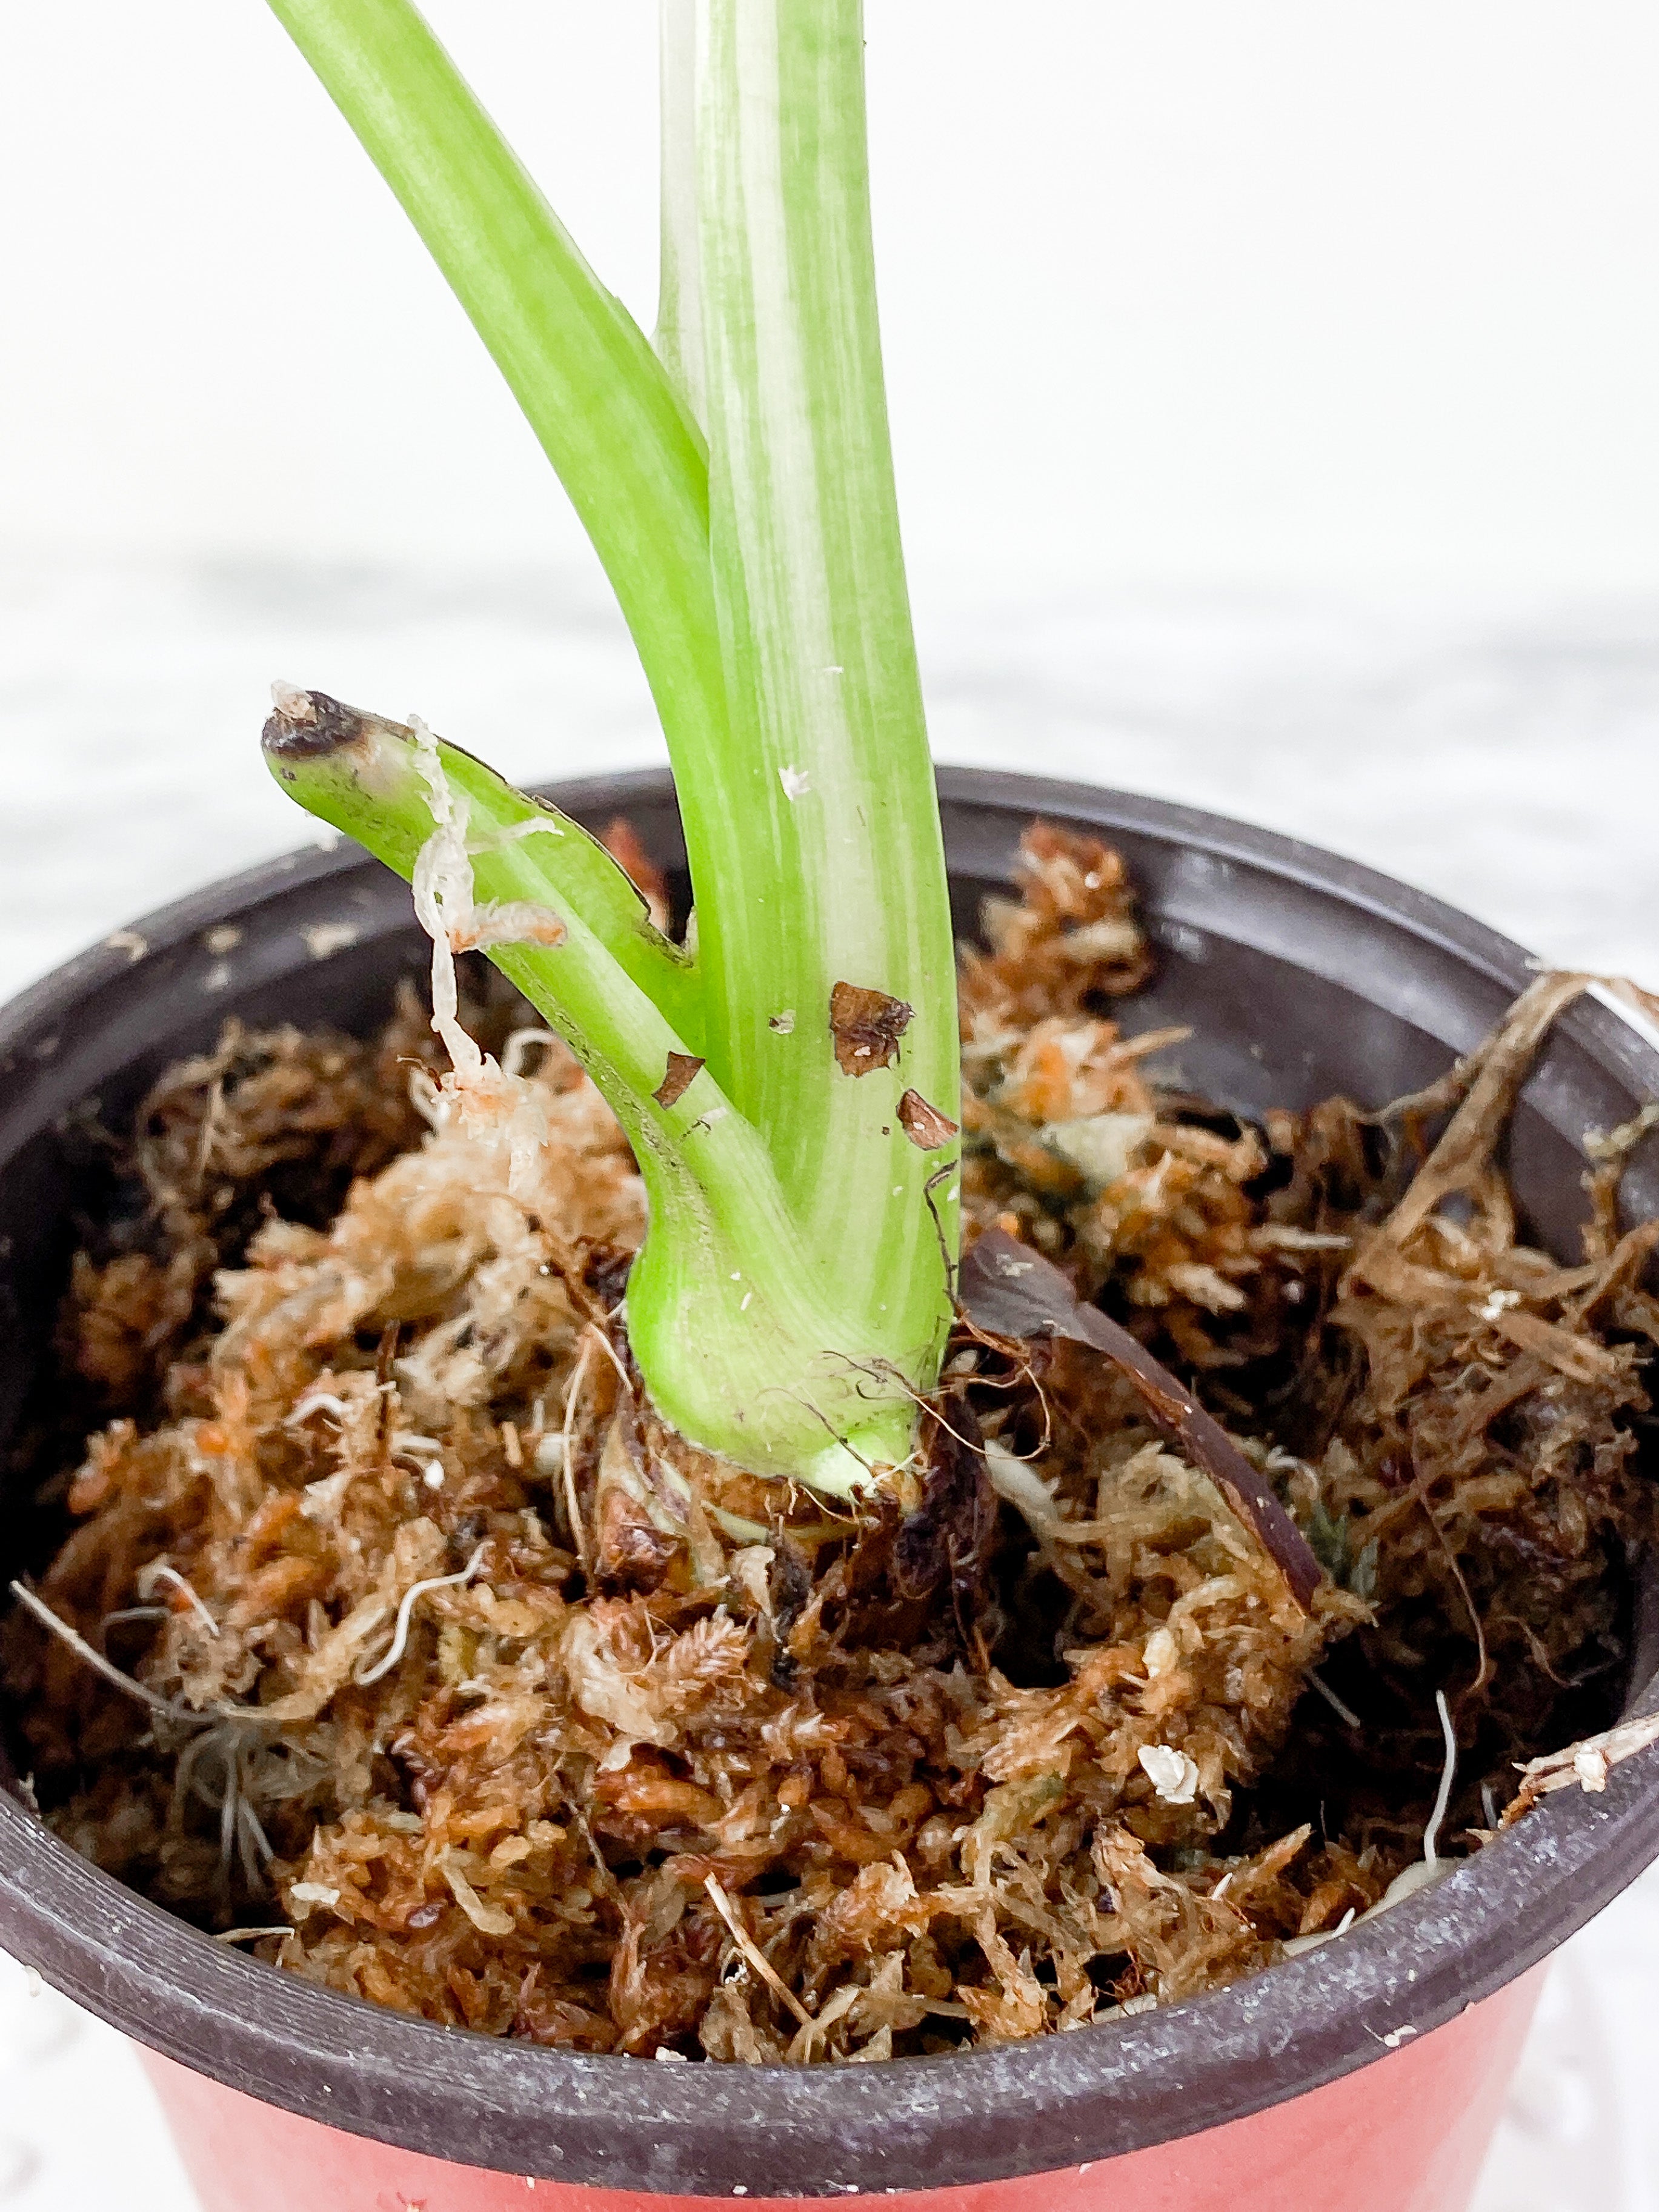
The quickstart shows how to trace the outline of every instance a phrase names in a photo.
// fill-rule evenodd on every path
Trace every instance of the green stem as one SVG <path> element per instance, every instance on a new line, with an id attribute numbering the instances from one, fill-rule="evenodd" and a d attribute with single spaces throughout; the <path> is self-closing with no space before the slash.
<path id="1" fill-rule="evenodd" d="M 665 0 L 663 363 L 592 273 L 408 0 L 270 0 L 421 231 L 520 400 L 595 542 L 636 640 L 671 745 L 698 913 L 698 955 L 689 963 L 644 925 L 615 872 L 575 830 L 489 844 L 473 870 L 480 895 L 557 916 L 558 944 L 501 943 L 491 954 L 585 1059 L 635 1146 L 653 1200 L 652 1231 L 629 1287 L 630 1332 L 656 1402 L 695 1438 L 765 1471 L 844 1482 L 847 1437 L 872 1457 L 903 1457 L 913 1429 L 908 1394 L 933 1387 L 950 1317 L 949 1261 L 957 1239 L 952 1121 L 959 1093 L 953 949 L 943 854 L 900 546 L 874 299 L 860 0 Z M 296 796 L 409 875 L 433 826 L 404 731 L 356 716 L 351 738 L 319 744 L 315 701 L 272 744 L 273 763 Z M 908 1011 L 896 1061 L 830 1034 L 837 984 Z M 478 827 L 503 833 L 533 811 L 486 769 L 451 750 L 445 769 Z M 683 1108 L 656 1098 L 672 1052 L 702 1062 Z"/>
<path id="2" fill-rule="evenodd" d="M 700 1062 L 695 981 L 648 921 L 641 901 L 610 857 L 574 822 L 516 792 L 468 754 L 440 743 L 435 763 L 452 799 L 465 802 L 472 897 L 483 910 L 517 909 L 514 929 L 543 929 L 557 942 L 478 940 L 491 958 L 568 1042 L 607 1099 L 634 1148 L 650 1199 L 650 1230 L 629 1283 L 629 1338 L 659 1410 L 695 1440 L 761 1473 L 784 1475 L 843 1494 L 858 1485 L 866 1462 L 903 1458 L 914 1424 L 908 1396 L 869 1380 L 884 1352 L 843 1306 L 818 1297 L 797 1221 L 762 1138 L 702 1064 L 678 1095 L 659 1098 L 677 1054 Z M 317 694 L 284 690 L 264 735 L 268 765 L 289 795 L 409 879 L 438 826 L 415 732 Z"/>
<path id="3" fill-rule="evenodd" d="M 677 769 L 693 879 L 714 878 L 728 861 L 733 808 L 723 787 L 727 723 L 708 552 L 707 469 L 702 432 L 636 324 L 600 282 L 410 0 L 269 0 L 407 213 L 509 385 L 592 540 L 634 636 Z"/>
<path id="4" fill-rule="evenodd" d="M 726 1081 L 763 1134 L 797 1207 L 811 1263 L 919 1385 L 931 1384 L 949 1307 L 939 1239 L 956 1248 L 955 1190 L 939 1188 L 936 1229 L 923 1190 L 950 1152 L 921 1153 L 902 1136 L 896 1106 L 908 1086 L 956 1119 L 959 1072 L 954 963 L 944 855 L 902 563 L 880 356 L 867 175 L 861 9 L 858 0 L 705 0 L 699 113 L 701 293 L 706 343 L 713 557 L 745 836 L 712 887 L 723 959 L 744 989 L 726 1007 Z M 829 997 L 837 981 L 884 991 L 915 1008 L 896 1066 L 853 1079 L 838 1068 L 829 1031 Z M 769 1020 L 787 1009 L 794 1027 L 781 1037 Z"/>
<path id="5" fill-rule="evenodd" d="M 549 902 L 566 923 L 580 926 L 684 1040 L 682 1048 L 702 1053 L 702 1006 L 691 963 L 653 923 L 643 898 L 617 862 L 587 831 L 561 811 L 520 793 L 480 761 L 456 746 L 442 744 L 441 756 L 450 787 L 468 806 L 476 891 L 480 900 L 500 903 Z M 413 734 L 407 727 L 343 705 L 326 695 L 277 686 L 279 705 L 266 729 L 266 753 L 273 774 L 292 797 L 366 847 L 408 881 L 433 825 L 429 807 L 413 762 Z"/>

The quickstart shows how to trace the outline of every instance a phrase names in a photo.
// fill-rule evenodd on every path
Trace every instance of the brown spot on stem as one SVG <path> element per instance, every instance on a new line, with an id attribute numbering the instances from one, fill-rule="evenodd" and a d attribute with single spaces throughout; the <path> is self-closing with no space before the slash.
<path id="1" fill-rule="evenodd" d="M 906 1090 L 899 1100 L 896 1111 L 898 1119 L 910 1141 L 926 1152 L 939 1150 L 957 1133 L 959 1125 L 927 1101 L 915 1088 Z"/>
<path id="2" fill-rule="evenodd" d="M 842 981 L 835 983 L 830 998 L 830 1023 L 838 1066 L 843 1073 L 856 1078 L 891 1064 L 896 1054 L 899 1041 L 913 1017 L 914 1008 L 884 992 Z"/>
<path id="3" fill-rule="evenodd" d="M 702 1059 L 694 1055 L 671 1051 L 667 1054 L 666 1072 L 662 1081 L 653 1093 L 655 1101 L 666 1111 L 678 1101 L 705 1063 Z"/>

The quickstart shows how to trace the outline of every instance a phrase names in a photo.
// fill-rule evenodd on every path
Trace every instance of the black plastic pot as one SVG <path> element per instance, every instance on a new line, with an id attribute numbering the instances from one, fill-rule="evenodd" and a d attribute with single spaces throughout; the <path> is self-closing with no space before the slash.
<path id="1" fill-rule="evenodd" d="M 574 2055 L 435 2028 L 313 1987 L 211 1942 L 76 1858 L 14 1795 L 0 1795 L 0 1937 L 13 1953 L 101 2017 L 198 2073 L 328 2125 L 474 2167 L 609 2190 L 770 2197 L 943 2189 L 1049 2173 L 1178 2140 L 1304 2096 L 1510 1985 L 1620 1890 L 1659 1850 L 1659 1746 L 1617 1766 L 1601 1796 L 1564 1791 L 1441 1885 L 1330 1945 L 1226 1992 L 1096 2029 L 944 2058 L 804 2070 L 659 2065 Z M 1120 794 L 1024 778 L 944 770 L 940 781 L 959 927 L 970 931 L 984 893 L 1007 886 L 1018 834 L 1035 814 L 1103 832 L 1126 854 L 1163 956 L 1158 981 L 1128 1009 L 1133 1025 L 1193 1024 L 1183 1070 L 1192 1085 L 1249 1114 L 1343 1091 L 1370 1103 L 1425 1085 L 1481 1036 L 1528 978 L 1521 951 L 1435 901 L 1316 849 L 1212 817 Z M 76 1175 L 59 1128 L 88 1100 L 118 1123 L 165 1064 L 211 1042 L 226 1015 L 368 1027 L 383 1017 L 393 979 L 421 967 L 423 949 L 404 887 L 353 849 L 297 855 L 194 896 L 137 926 L 142 956 L 124 939 L 74 960 L 0 1015 L 0 1436 L 12 1423 L 44 1352 L 71 1243 Z M 1534 1231 L 1559 1252 L 1576 1251 L 1583 1129 L 1622 1121 L 1659 1088 L 1659 1057 L 1613 1012 L 1586 1000 L 1561 1022 L 1529 1085 L 1514 1130 L 1511 1171 Z M 591 823 L 624 811 L 683 888 L 684 854 L 667 778 L 651 774 L 561 787 L 560 804 Z M 3 1574 L 39 1566 L 44 1534 L 26 1509 L 5 1517 Z M 1627 1188 L 1641 1212 L 1659 1212 L 1659 1145 L 1637 1158 Z M 1649 1710 L 1656 1646 L 1649 1636 L 1638 1659 L 1629 1710 Z M 1408 2201 L 1357 2190 L 1351 2177 L 1340 2201 L 1358 2207 Z"/>

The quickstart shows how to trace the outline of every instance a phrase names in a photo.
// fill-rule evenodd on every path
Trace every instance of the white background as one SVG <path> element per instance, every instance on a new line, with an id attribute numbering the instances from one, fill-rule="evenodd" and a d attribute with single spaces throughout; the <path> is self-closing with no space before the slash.
<path id="1" fill-rule="evenodd" d="M 1319 839 L 1450 896 L 1553 957 L 1659 972 L 1653 826 L 1659 815 L 1659 15 L 1638 0 L 869 0 L 873 172 L 896 447 L 936 748 L 946 757 L 1056 770 L 1178 795 Z M 0 990 L 179 890 L 297 840 L 252 744 L 274 673 L 433 722 L 525 775 L 655 758 L 648 703 L 595 568 L 529 434 L 393 205 L 258 0 L 81 0 L 0 14 Z M 434 0 L 433 16 L 603 275 L 647 323 L 654 291 L 654 26 L 647 0 Z M 1652 1990 L 1659 1893 L 1646 1887 L 1583 1938 L 1555 1985 L 1480 2212 L 1655 2212 Z M 112 2039 L 12 1983 L 0 1995 L 0 2199 L 34 2212 L 184 2212 L 182 2190 Z"/>
<path id="2" fill-rule="evenodd" d="M 1117 580 L 1638 590 L 1659 580 L 1659 304 L 1652 270 L 1659 207 L 1659 15 L 1638 0 L 1407 0 L 1352 8 L 1319 0 L 868 0 L 873 171 L 897 451 L 921 595 L 969 587 L 986 599 Z M 0 362 L 0 441 L 8 534 L 76 546 L 479 559 L 569 556 L 579 543 L 513 406 L 388 196 L 258 0 L 81 0 L 6 11 L 0 167 L 6 342 Z M 603 276 L 647 324 L 654 301 L 654 12 L 643 0 L 435 0 L 430 13 Z"/>

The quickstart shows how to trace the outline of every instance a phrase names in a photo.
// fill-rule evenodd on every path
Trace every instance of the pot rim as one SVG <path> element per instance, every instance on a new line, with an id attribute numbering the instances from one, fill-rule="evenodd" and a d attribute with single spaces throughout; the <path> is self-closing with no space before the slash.
<path id="1" fill-rule="evenodd" d="M 301 1980 L 215 1942 L 78 1857 L 10 1792 L 0 1792 L 0 1935 L 14 1954 L 108 2022 L 185 2065 L 307 2118 L 434 2156 L 550 2180 L 685 2195 L 823 2196 L 940 2189 L 1100 2160 L 1212 2128 L 1323 2084 L 1444 2023 L 1529 1968 L 1608 1902 L 1659 1852 L 1659 1742 L 1614 1768 L 1601 1794 L 1561 1790 L 1440 1882 L 1335 1941 L 1218 1993 L 1059 2037 L 859 2067 L 687 2066 L 563 2051 L 438 2027 Z M 1521 948 L 1436 899 L 1299 841 L 1166 802 L 1036 777 L 944 768 L 939 789 L 964 849 L 981 839 L 986 873 L 1006 867 L 1009 817 L 1038 814 L 1161 843 L 1178 855 L 1194 924 L 1227 909 L 1230 883 L 1241 870 L 1363 913 L 1513 994 L 1533 973 Z M 133 926 L 151 959 L 193 945 L 210 929 L 377 864 L 346 847 L 289 855 L 195 892 Z M 135 957 L 125 935 L 76 957 L 0 1010 L 0 1075 L 39 1057 L 88 993 L 124 975 Z M 1582 1000 L 1560 1025 L 1575 1044 L 1635 1093 L 1659 1092 L 1659 1056 L 1612 1007 Z M 580 818 L 670 800 L 665 770 L 559 784 L 559 802 Z M 1406 1013 L 1413 1002 L 1408 968 L 1375 1001 Z M 1632 1714 L 1659 1709 L 1658 1676 L 1631 1701 Z"/>

